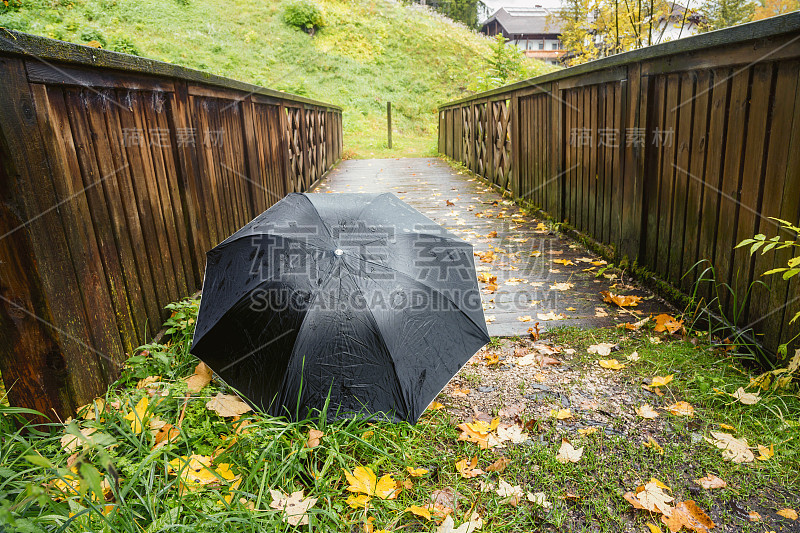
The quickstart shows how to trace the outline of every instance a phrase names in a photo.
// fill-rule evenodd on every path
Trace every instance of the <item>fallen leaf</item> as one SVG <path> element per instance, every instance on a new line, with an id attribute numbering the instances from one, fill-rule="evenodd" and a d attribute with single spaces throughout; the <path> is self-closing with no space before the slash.
<path id="1" fill-rule="evenodd" d="M 640 357 L 637 351 L 635 351 L 630 354 L 626 356 L 627 360 L 632 361 L 630 362 L 635 362 L 640 360 Z"/>
<path id="2" fill-rule="evenodd" d="M 761 516 L 758 512 L 754 511 L 749 511 L 748 516 L 749 521 L 753 522 L 757 522 L 761 520 Z"/>
<path id="3" fill-rule="evenodd" d="M 423 468 L 411 467 L 407 467 L 406 469 L 409 474 L 413 477 L 420 477 L 425 475 L 430 471 L 427 469 Z"/>
<path id="4" fill-rule="evenodd" d="M 648 441 L 644 443 L 644 447 L 650 448 L 654 450 L 661 455 L 663 455 L 664 451 L 661 445 L 651 436 L 649 436 Z"/>
<path id="5" fill-rule="evenodd" d="M 460 473 L 463 478 L 469 479 L 484 474 L 483 470 L 477 467 L 478 458 L 475 456 L 471 459 L 465 458 L 455 463 L 456 470 Z"/>
<path id="6" fill-rule="evenodd" d="M 368 505 L 371 500 L 370 496 L 363 494 L 358 495 L 352 494 L 345 500 L 348 506 L 354 509 L 366 509 Z"/>
<path id="7" fill-rule="evenodd" d="M 145 388 L 149 385 L 160 382 L 162 376 L 149 376 L 140 380 L 137 384 L 136 388 L 139 389 Z"/>
<path id="8" fill-rule="evenodd" d="M 500 443 L 509 441 L 515 444 L 519 444 L 528 440 L 528 434 L 524 432 L 522 427 L 513 423 L 512 425 L 502 425 L 497 428 L 497 438 Z"/>
<path id="9" fill-rule="evenodd" d="M 564 282 L 560 282 L 550 285 L 550 290 L 566 291 L 572 289 L 574 285 L 572 283 Z"/>
<path id="10" fill-rule="evenodd" d="M 657 387 L 665 386 L 670 383 L 675 376 L 671 374 L 666 376 L 657 376 L 653 377 L 650 386 Z"/>
<path id="11" fill-rule="evenodd" d="M 206 407 L 223 417 L 231 417 L 240 416 L 245 413 L 253 410 L 249 405 L 236 395 L 229 395 L 218 393 L 217 395 L 206 403 Z"/>
<path id="12" fill-rule="evenodd" d="M 568 409 L 551 410 L 551 415 L 555 417 L 556 419 L 560 420 L 564 420 L 572 418 L 573 416 L 571 412 L 571 409 L 567 408 Z"/>
<path id="13" fill-rule="evenodd" d="M 74 453 L 79 448 L 87 445 L 88 443 L 75 434 L 68 433 L 61 437 L 60 442 L 63 450 L 70 454 Z M 84 428 L 79 431 L 82 436 L 88 438 L 90 435 L 96 432 L 96 428 Z M 74 427 L 73 423 L 70 427 Z"/>
<path id="14" fill-rule="evenodd" d="M 599 365 L 603 368 L 607 369 L 620 370 L 626 367 L 625 365 L 620 363 L 617 359 L 610 359 L 606 360 L 602 359 L 597 361 Z"/>
<path id="15" fill-rule="evenodd" d="M 146 395 L 139 400 L 134 409 L 129 412 L 124 418 L 125 420 L 129 421 L 133 432 L 138 434 L 143 431 L 143 425 L 145 417 L 149 404 L 149 400 Z"/>
<path id="16" fill-rule="evenodd" d="M 541 492 L 533 493 L 529 492 L 525 495 L 529 502 L 542 507 L 545 509 L 550 509 L 552 506 L 551 502 L 548 501 L 545 493 Z"/>
<path id="17" fill-rule="evenodd" d="M 631 295 L 621 295 L 615 294 L 609 291 L 603 291 L 600 293 L 603 297 L 603 301 L 609 303 L 613 303 L 620 307 L 633 307 L 637 306 L 642 297 Z"/>
<path id="18" fill-rule="evenodd" d="M 502 418 L 509 418 L 513 419 L 518 416 L 524 411 L 525 407 L 525 402 L 521 401 L 501 408 L 498 414 Z"/>
<path id="19" fill-rule="evenodd" d="M 599 432 L 598 428 L 593 426 L 594 427 L 582 428 L 578 429 L 578 433 L 583 436 L 588 436 Z"/>
<path id="20" fill-rule="evenodd" d="M 188 457 L 184 456 L 177 457 L 169 462 L 168 466 L 170 473 L 178 475 L 182 486 L 191 490 L 196 490 L 204 487 L 208 485 L 218 485 L 224 482 L 232 482 L 236 477 L 230 469 L 230 465 L 226 463 L 218 464 L 215 468 L 212 464 L 212 457 L 194 454 Z"/>
<path id="21" fill-rule="evenodd" d="M 436 530 L 436 533 L 472 533 L 476 530 L 482 528 L 483 522 L 477 513 L 473 513 L 471 516 L 469 521 L 462 523 L 459 527 L 455 528 L 453 518 L 448 514 Z"/>
<path id="22" fill-rule="evenodd" d="M 650 531 L 652 533 L 663 533 L 661 529 L 657 525 L 648 522 L 646 525 Z"/>
<path id="23" fill-rule="evenodd" d="M 746 439 L 737 439 L 728 433 L 711 431 L 712 439 L 704 437 L 705 440 L 722 450 L 723 458 L 738 463 L 752 462 L 755 458 L 747 443 Z"/>
<path id="24" fill-rule="evenodd" d="M 556 460 L 564 464 L 570 462 L 577 463 L 582 457 L 584 448 L 582 447 L 575 449 L 568 440 L 564 438 L 556 456 Z"/>
<path id="25" fill-rule="evenodd" d="M 424 507 L 411 505 L 405 509 L 404 508 L 404 512 L 410 512 L 415 515 L 424 518 L 429 521 L 432 519 L 430 511 Z"/>
<path id="26" fill-rule="evenodd" d="M 193 375 L 186 378 L 187 387 L 189 392 L 196 393 L 200 392 L 203 388 L 209 384 L 213 375 L 212 371 L 202 360 L 195 368 Z"/>
<path id="27" fill-rule="evenodd" d="M 590 345 L 586 352 L 604 356 L 609 355 L 614 348 L 615 348 L 616 344 L 606 343 L 598 343 L 600 344 Z"/>
<path id="28" fill-rule="evenodd" d="M 526 315 L 524 316 L 518 316 L 517 319 L 518 320 L 521 322 L 529 322 L 533 319 L 532 318 L 530 315 Z"/>
<path id="29" fill-rule="evenodd" d="M 157 430 L 154 436 L 155 438 L 153 449 L 154 450 L 176 440 L 180 435 L 180 430 L 170 424 L 166 423 Z"/>
<path id="30" fill-rule="evenodd" d="M 666 486 L 654 478 L 643 486 L 637 487 L 636 492 L 631 492 L 625 493 L 624 498 L 636 508 L 643 509 L 653 512 L 659 512 L 667 516 L 672 515 L 672 507 L 668 504 L 675 499 L 664 492 Z"/>
<path id="31" fill-rule="evenodd" d="M 756 459 L 764 461 L 771 459 L 774 455 L 774 444 L 768 448 L 765 446 L 758 444 L 759 455 Z"/>
<path id="32" fill-rule="evenodd" d="M 308 514 L 309 509 L 317 502 L 317 498 L 303 498 L 303 490 L 296 491 L 289 495 L 277 490 L 269 489 L 273 499 L 269 506 L 274 509 L 283 510 L 283 521 L 293 526 L 306 525 L 309 523 Z"/>
<path id="33" fill-rule="evenodd" d="M 487 354 L 485 357 L 487 367 L 488 366 L 499 364 L 499 355 L 497 354 Z"/>
<path id="34" fill-rule="evenodd" d="M 731 396 L 739 400 L 743 404 L 748 405 L 752 405 L 757 403 L 760 399 L 759 393 L 749 393 L 745 391 L 743 387 L 739 387 Z"/>
<path id="35" fill-rule="evenodd" d="M 552 311 L 548 313 L 538 313 L 537 316 L 538 319 L 544 321 L 558 320 L 562 320 L 567 317 L 562 313 L 557 314 Z"/>
<path id="36" fill-rule="evenodd" d="M 351 473 L 346 470 L 344 472 L 349 485 L 346 489 L 351 492 L 364 494 L 371 497 L 374 496 L 384 499 L 395 499 L 398 493 L 398 488 L 396 483 L 390 474 L 383 475 L 379 480 L 370 467 L 357 466 Z"/>
<path id="37" fill-rule="evenodd" d="M 778 511 L 777 510 L 777 514 L 785 518 L 792 520 L 797 520 L 798 518 L 798 514 L 794 509 L 790 508 L 785 508 Z"/>
<path id="38" fill-rule="evenodd" d="M 712 489 L 723 488 L 727 486 L 726 482 L 720 478 L 712 474 L 707 474 L 705 477 L 694 480 L 698 485 L 705 489 Z"/>
<path id="39" fill-rule="evenodd" d="M 694 409 L 692 405 L 685 401 L 680 401 L 665 408 L 669 412 L 674 415 L 679 416 L 683 416 L 690 417 L 694 416 Z"/>
<path id="40" fill-rule="evenodd" d="M 568 259 L 554 259 L 553 262 L 554 263 L 560 264 L 566 266 L 574 266 L 575 264 L 574 262 Z"/>
<path id="41" fill-rule="evenodd" d="M 519 485 L 513 486 L 501 478 L 498 481 L 498 486 L 495 492 L 497 495 L 505 499 L 500 503 L 508 503 L 516 507 L 525 494 Z"/>
<path id="42" fill-rule="evenodd" d="M 307 448 L 313 448 L 318 446 L 321 444 L 321 440 L 324 435 L 324 432 L 311 428 L 313 429 L 309 429 L 306 445 Z"/>
<path id="43" fill-rule="evenodd" d="M 492 472 L 501 473 L 509 466 L 511 462 L 508 458 L 503 456 L 493 463 L 486 468 L 486 472 Z"/>
<path id="44" fill-rule="evenodd" d="M 643 405 L 635 409 L 636 414 L 643 418 L 648 419 L 654 419 L 658 417 L 658 413 L 648 404 L 643 404 Z"/>
<path id="45" fill-rule="evenodd" d="M 440 410 L 445 408 L 445 405 L 437 401 L 433 401 L 428 407 L 427 409 L 433 411 L 435 411 Z"/>
<path id="46" fill-rule="evenodd" d="M 716 526 L 707 514 L 699 508 L 693 500 L 688 500 L 678 503 L 672 510 L 671 515 L 664 514 L 661 519 L 664 524 L 674 533 L 678 531 L 683 527 L 698 533 L 707 533 Z"/>
<path id="47" fill-rule="evenodd" d="M 667 314 L 660 314 L 655 317 L 655 323 L 654 332 L 666 332 L 673 334 L 683 328 L 683 321 L 677 320 L 673 317 Z"/>

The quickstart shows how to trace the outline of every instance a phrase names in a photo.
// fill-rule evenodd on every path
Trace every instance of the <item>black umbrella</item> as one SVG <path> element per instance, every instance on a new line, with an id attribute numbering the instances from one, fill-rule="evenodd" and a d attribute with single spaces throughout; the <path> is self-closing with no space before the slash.
<path id="1" fill-rule="evenodd" d="M 337 418 L 375 413 L 397 421 L 415 422 L 426 407 L 470 357 L 489 340 L 476 278 L 472 247 L 391 194 L 289 194 L 208 253 L 202 299 L 191 351 L 256 405 L 274 415 L 299 419 L 315 409 L 322 410 L 329 398 L 328 417 Z"/>

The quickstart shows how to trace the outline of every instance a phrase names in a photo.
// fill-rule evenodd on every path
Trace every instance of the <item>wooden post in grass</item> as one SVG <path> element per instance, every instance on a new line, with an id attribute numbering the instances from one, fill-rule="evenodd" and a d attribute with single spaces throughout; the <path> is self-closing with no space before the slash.
<path id="1" fill-rule="evenodd" d="M 387 121 L 388 143 L 388 148 L 391 149 L 392 147 L 392 127 L 391 108 L 391 104 L 390 100 L 387 104 Z"/>

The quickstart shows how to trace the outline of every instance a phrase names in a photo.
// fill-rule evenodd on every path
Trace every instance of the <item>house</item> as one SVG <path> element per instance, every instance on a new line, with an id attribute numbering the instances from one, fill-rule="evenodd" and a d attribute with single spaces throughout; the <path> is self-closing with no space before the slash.
<path id="1" fill-rule="evenodd" d="M 551 10 L 538 5 L 533 7 L 502 7 L 493 13 L 483 24 L 480 31 L 489 36 L 501 34 L 512 43 L 522 49 L 528 57 L 543 60 L 552 64 L 560 64 L 559 60 L 566 52 L 560 39 L 560 24 L 552 15 Z"/>

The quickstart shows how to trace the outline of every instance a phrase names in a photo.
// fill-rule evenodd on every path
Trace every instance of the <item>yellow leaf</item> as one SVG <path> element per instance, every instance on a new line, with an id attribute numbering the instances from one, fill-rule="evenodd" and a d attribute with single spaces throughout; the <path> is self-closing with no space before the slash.
<path id="1" fill-rule="evenodd" d="M 346 502 L 350 507 L 354 509 L 365 508 L 367 507 L 371 498 L 364 494 L 358 495 L 352 494 L 347 498 Z"/>
<path id="2" fill-rule="evenodd" d="M 603 302 L 612 303 L 620 307 L 633 307 L 637 306 L 641 299 L 641 297 L 630 295 L 618 295 L 608 291 L 603 291 L 600 293 L 603 297 Z"/>
<path id="3" fill-rule="evenodd" d="M 648 436 L 648 441 L 644 443 L 645 447 L 653 449 L 658 453 L 662 455 L 664 454 L 664 451 L 657 441 L 654 440 L 652 436 L 650 436 L 649 438 Z"/>
<path id="4" fill-rule="evenodd" d="M 572 418 L 571 409 L 560 409 L 558 410 L 551 410 L 551 415 L 560 420 L 564 420 Z"/>
<path id="5" fill-rule="evenodd" d="M 720 426 L 720 428 L 732 431 L 735 431 L 735 427 L 731 425 L 723 423 L 721 423 Z"/>
<path id="6" fill-rule="evenodd" d="M 678 503 L 669 516 L 666 512 L 662 518 L 662 522 L 673 532 L 677 532 L 683 527 L 698 533 L 708 533 L 716 526 L 708 515 L 697 506 L 695 502 L 691 500 Z"/>
<path id="7" fill-rule="evenodd" d="M 374 431 L 370 430 L 366 430 L 368 431 L 363 432 L 361 438 L 364 440 L 366 440 L 370 438 L 374 435 Z"/>
<path id="8" fill-rule="evenodd" d="M 694 414 L 694 409 L 692 405 L 684 401 L 680 401 L 666 408 L 667 411 L 674 415 L 679 416 L 683 416 L 692 417 Z"/>
<path id="9" fill-rule="evenodd" d="M 151 384 L 159 382 L 161 380 L 161 376 L 149 376 L 140 380 L 137 384 L 136 388 L 141 389 L 146 387 Z"/>
<path id="10" fill-rule="evenodd" d="M 574 266 L 575 264 L 574 262 L 568 259 L 556 259 L 552 262 L 566 266 Z"/>
<path id="11" fill-rule="evenodd" d="M 582 457 L 584 448 L 582 447 L 575 449 L 568 440 L 564 438 L 556 456 L 556 460 L 562 463 L 569 463 L 567 462 L 577 463 Z"/>
<path id="12" fill-rule="evenodd" d="M 759 444 L 758 447 L 760 454 L 756 459 L 764 461 L 771 459 L 774 455 L 774 444 L 768 448 L 765 446 Z"/>
<path id="13" fill-rule="evenodd" d="M 663 533 L 661 529 L 657 525 L 648 522 L 646 525 L 650 531 L 652 533 Z"/>
<path id="14" fill-rule="evenodd" d="M 311 448 L 315 448 L 321 444 L 321 440 L 324 435 L 324 432 L 318 430 L 311 428 L 313 429 L 309 429 L 306 445 L 306 447 Z"/>
<path id="15" fill-rule="evenodd" d="M 499 355 L 497 354 L 487 354 L 485 357 L 487 367 L 488 366 L 499 364 Z"/>
<path id="16" fill-rule="evenodd" d="M 187 387 L 190 392 L 195 393 L 200 392 L 203 388 L 209 384 L 212 378 L 212 371 L 202 360 L 196 367 L 192 376 L 186 378 Z"/>
<path id="17" fill-rule="evenodd" d="M 656 376 L 652 378 L 651 386 L 656 387 L 665 386 L 670 383 L 675 376 L 671 374 L 666 376 Z"/>
<path id="18" fill-rule="evenodd" d="M 789 508 L 785 508 L 778 511 L 777 510 L 777 514 L 785 518 L 792 520 L 797 520 L 798 518 L 798 513 L 793 509 Z"/>
<path id="19" fill-rule="evenodd" d="M 467 479 L 476 477 L 484 473 L 480 468 L 477 468 L 477 463 L 478 459 L 475 455 L 471 460 L 466 458 L 463 459 L 455 463 L 456 470 L 460 473 L 462 477 Z"/>
<path id="20" fill-rule="evenodd" d="M 437 401 L 433 401 L 428 407 L 427 409 L 433 411 L 440 410 L 445 408 L 444 404 L 441 403 Z"/>
<path id="21" fill-rule="evenodd" d="M 403 512 L 410 512 L 417 516 L 424 518 L 427 520 L 431 520 L 432 518 L 430 512 L 426 507 L 415 506 L 411 506 L 406 508 Z"/>
<path id="22" fill-rule="evenodd" d="M 374 495 L 382 499 L 395 499 L 399 493 L 397 483 L 390 474 L 386 474 L 379 479 L 375 488 Z"/>
<path id="23" fill-rule="evenodd" d="M 419 477 L 423 476 L 429 472 L 429 470 L 424 468 L 408 467 L 406 469 L 409 474 L 413 477 Z"/>
<path id="24" fill-rule="evenodd" d="M 583 436 L 588 436 L 596 433 L 599 431 L 597 427 L 592 426 L 592 427 L 578 429 L 578 433 Z"/>
<path id="25" fill-rule="evenodd" d="M 131 427 L 134 433 L 141 433 L 144 427 L 143 424 L 146 412 L 149 404 L 149 400 L 147 396 L 144 396 L 136 405 L 134 409 L 123 418 L 131 423 Z"/>
<path id="26" fill-rule="evenodd" d="M 518 316 L 517 319 L 521 322 L 529 322 L 533 319 L 532 318 L 530 315 L 527 315 L 523 316 Z"/>
<path id="27" fill-rule="evenodd" d="M 626 367 L 625 365 L 620 363 L 617 359 L 610 359 L 606 360 L 602 359 L 598 360 L 598 364 L 602 367 L 607 369 L 620 370 Z"/>
<path id="28" fill-rule="evenodd" d="M 344 472 L 347 480 L 350 485 L 347 488 L 348 491 L 356 493 L 362 493 L 372 497 L 375 493 L 375 489 L 377 482 L 377 478 L 374 472 L 368 467 L 359 466 L 354 469 L 352 474 L 345 470 Z"/>
<path id="29" fill-rule="evenodd" d="M 683 326 L 683 321 L 680 321 L 669 315 L 665 314 L 660 314 L 655 317 L 655 326 L 654 331 L 659 332 L 668 332 L 672 334 L 680 330 Z"/>

